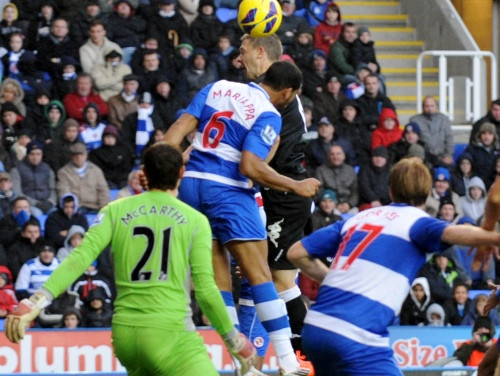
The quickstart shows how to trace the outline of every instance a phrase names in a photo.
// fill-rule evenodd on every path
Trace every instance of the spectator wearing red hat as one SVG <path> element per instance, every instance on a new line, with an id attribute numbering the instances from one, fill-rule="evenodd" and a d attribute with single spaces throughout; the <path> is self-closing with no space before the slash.
<path id="1" fill-rule="evenodd" d="M 398 119 L 395 111 L 389 108 L 383 108 L 380 115 L 378 122 L 378 128 L 373 131 L 372 136 L 372 151 L 379 146 L 389 147 L 391 145 L 397 142 L 402 138 L 403 132 L 400 128 Z"/>

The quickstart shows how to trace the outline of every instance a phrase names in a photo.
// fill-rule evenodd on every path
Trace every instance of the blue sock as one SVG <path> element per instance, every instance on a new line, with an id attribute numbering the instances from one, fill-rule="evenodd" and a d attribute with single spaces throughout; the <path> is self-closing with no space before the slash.
<path id="1" fill-rule="evenodd" d="M 225 291 L 221 291 L 221 294 L 223 298 L 225 305 L 230 317 L 234 324 L 237 329 L 240 330 L 240 327 L 237 314 L 236 308 L 234 302 L 233 294 L 231 292 Z"/>
<path id="2" fill-rule="evenodd" d="M 282 299 L 280 299 L 273 283 L 274 282 L 267 282 L 262 284 L 251 286 L 251 289 L 256 311 L 259 319 L 271 338 L 277 336 L 285 336 L 289 338 L 291 337 L 291 330 L 289 324 L 286 307 Z"/>

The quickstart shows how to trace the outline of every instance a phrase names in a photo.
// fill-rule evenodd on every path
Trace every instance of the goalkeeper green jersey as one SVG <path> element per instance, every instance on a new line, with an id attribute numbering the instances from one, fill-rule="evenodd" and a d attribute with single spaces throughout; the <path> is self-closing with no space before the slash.
<path id="1" fill-rule="evenodd" d="M 170 330 L 195 330 L 190 307 L 190 291 L 193 284 L 197 301 L 219 334 L 225 334 L 232 330 L 233 326 L 214 280 L 212 264 L 212 235 L 208 221 L 204 215 L 179 200 L 168 192 L 152 191 L 112 202 L 101 210 L 81 243 L 62 263 L 52 274 L 43 286 L 56 297 L 64 291 L 68 285 L 78 278 L 109 244 L 111 248 L 117 291 L 117 297 L 114 303 L 115 312 L 113 318 L 113 323 L 132 326 L 155 327 Z"/>

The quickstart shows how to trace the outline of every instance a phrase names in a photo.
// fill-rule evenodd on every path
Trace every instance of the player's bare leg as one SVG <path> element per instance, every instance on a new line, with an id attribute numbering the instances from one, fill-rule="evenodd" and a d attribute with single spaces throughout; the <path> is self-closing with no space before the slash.
<path id="1" fill-rule="evenodd" d="M 496 376 L 500 375 L 500 372 L 498 372 L 498 364 L 500 360 L 499 357 L 499 350 L 497 345 L 492 345 L 488 350 L 479 365 L 477 376 Z"/>
<path id="2" fill-rule="evenodd" d="M 301 293 L 296 283 L 297 269 L 290 269 L 286 270 L 282 269 L 271 269 L 272 277 L 278 293 L 280 297 L 286 303 L 292 334 L 291 342 L 302 367 L 313 370 L 312 363 L 308 361 L 302 351 L 301 338 L 300 334 L 303 326 L 304 318 L 307 312 L 307 309 L 301 297 Z"/>
<path id="3" fill-rule="evenodd" d="M 256 311 L 260 321 L 268 333 L 278 358 L 279 365 L 282 369 L 282 374 L 299 375 L 307 375 L 310 370 L 301 370 L 293 349 L 290 342 L 291 332 L 288 320 L 285 304 L 279 297 L 273 282 L 271 273 L 267 261 L 267 241 L 262 240 L 260 241 L 232 241 L 225 244 L 226 247 L 234 257 L 244 276 L 248 279 L 251 289 Z"/>
<path id="4" fill-rule="evenodd" d="M 229 254 L 224 247 L 220 244 L 218 240 L 213 240 L 212 243 L 212 261 L 215 277 L 216 283 L 220 290 L 225 291 L 232 291 L 232 285 L 230 272 L 231 268 Z"/>

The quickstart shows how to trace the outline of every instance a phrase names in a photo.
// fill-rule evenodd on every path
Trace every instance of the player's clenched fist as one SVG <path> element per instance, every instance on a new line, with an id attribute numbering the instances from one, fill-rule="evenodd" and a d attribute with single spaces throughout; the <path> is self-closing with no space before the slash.
<path id="1" fill-rule="evenodd" d="M 320 185 L 321 187 L 321 182 L 318 180 L 314 178 L 309 178 L 299 181 L 297 181 L 296 185 L 293 191 L 298 195 L 300 196 L 307 197 L 312 197 L 318 192 Z"/>
<path id="2" fill-rule="evenodd" d="M 241 366 L 241 374 L 244 375 L 250 370 L 256 359 L 256 351 L 252 343 L 248 339 L 247 337 L 235 329 L 233 331 L 223 337 L 224 341 L 229 352 L 240 362 Z"/>
<path id="3" fill-rule="evenodd" d="M 25 329 L 30 326 L 31 322 L 38 316 L 40 309 L 44 307 L 47 299 L 42 293 L 36 293 L 28 299 L 23 299 L 18 305 L 17 309 L 12 313 L 7 316 L 4 329 L 7 337 L 11 342 L 18 343 L 24 338 Z"/>

